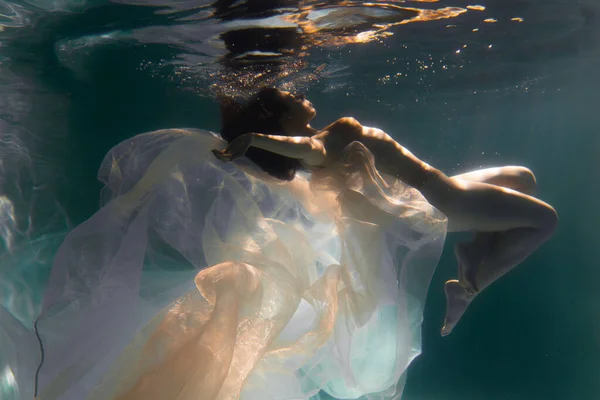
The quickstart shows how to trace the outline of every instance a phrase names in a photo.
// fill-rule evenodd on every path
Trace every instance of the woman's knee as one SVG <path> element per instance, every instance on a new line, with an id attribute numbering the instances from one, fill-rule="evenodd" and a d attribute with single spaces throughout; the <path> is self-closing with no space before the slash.
<path id="1" fill-rule="evenodd" d="M 528 168 L 519 166 L 517 167 L 513 167 L 514 176 L 516 180 L 516 184 L 520 189 L 515 189 L 523 193 L 528 194 L 532 194 L 536 191 L 537 185 L 536 179 L 534 173 Z"/>

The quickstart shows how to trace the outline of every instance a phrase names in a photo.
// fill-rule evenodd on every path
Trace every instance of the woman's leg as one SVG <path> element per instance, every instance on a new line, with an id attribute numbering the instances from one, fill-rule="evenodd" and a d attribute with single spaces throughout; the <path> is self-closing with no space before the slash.
<path id="1" fill-rule="evenodd" d="M 533 195 L 536 190 L 536 179 L 532 171 L 527 168 L 518 166 L 506 166 L 504 167 L 489 168 L 452 176 L 451 179 L 492 184 L 515 190 L 528 195 Z M 476 286 L 474 280 L 473 271 L 481 262 L 485 256 L 489 253 L 492 242 L 496 233 L 490 232 L 480 232 L 475 234 L 473 241 L 467 242 L 457 243 L 454 248 L 454 252 L 458 263 L 458 272 L 459 282 L 467 291 L 471 291 Z"/>
<path id="2" fill-rule="evenodd" d="M 522 262 L 545 242 L 549 239 L 554 230 L 554 225 L 549 223 L 547 228 L 520 228 L 498 233 L 486 233 L 486 235 L 493 235 L 491 240 L 486 241 L 490 244 L 489 251 L 475 268 L 467 269 L 461 278 L 463 282 L 456 280 L 448 280 L 445 285 L 445 292 L 447 300 L 446 316 L 441 333 L 444 336 L 450 334 L 474 298 L 486 288 Z M 467 283 L 472 281 L 474 284 Z"/>
<path id="3" fill-rule="evenodd" d="M 549 238 L 554 231 L 558 218 L 552 207 L 530 196 L 512 190 L 510 186 L 531 193 L 535 190 L 535 178 L 529 170 L 519 167 L 506 167 L 506 168 L 483 170 L 448 178 L 446 193 L 447 199 L 438 200 L 441 204 L 440 210 L 446 213 L 451 224 L 454 217 L 454 230 L 469 230 L 478 232 L 472 243 L 460 244 L 455 247 L 455 253 L 459 262 L 459 279 L 446 282 L 447 311 L 442 336 L 450 333 L 477 294 L 523 261 Z M 494 182 L 506 186 L 491 185 L 487 182 Z M 435 197 L 439 197 L 439 193 L 430 193 Z"/>
<path id="4" fill-rule="evenodd" d="M 441 334 L 448 334 L 460 318 L 477 291 L 483 289 L 523 261 L 551 236 L 556 226 L 558 218 L 556 213 L 551 206 L 533 197 L 509 188 L 478 181 L 451 178 L 417 158 L 408 150 L 381 131 L 364 128 L 361 141 L 372 151 L 378 170 L 396 177 L 419 190 L 430 203 L 448 217 L 448 231 L 460 231 L 486 233 L 495 233 L 489 241 L 490 247 L 483 259 L 473 271 L 472 289 L 467 292 L 458 282 L 448 282 L 446 289 L 449 301 L 446 319 L 447 323 Z M 488 171 L 488 179 L 497 180 L 502 176 L 502 182 L 512 181 L 506 176 Z"/>
<path id="5" fill-rule="evenodd" d="M 451 179 L 463 180 L 490 184 L 507 188 L 529 195 L 534 195 L 536 190 L 536 179 L 532 171 L 527 168 L 519 166 L 506 166 L 502 167 L 488 168 L 452 176 Z"/>

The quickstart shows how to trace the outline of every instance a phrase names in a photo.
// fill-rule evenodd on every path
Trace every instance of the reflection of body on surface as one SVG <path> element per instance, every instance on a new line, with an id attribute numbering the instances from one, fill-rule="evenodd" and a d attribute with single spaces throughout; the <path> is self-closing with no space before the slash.
<path id="1" fill-rule="evenodd" d="M 287 92 L 265 88 L 241 111 L 238 120 L 223 128 L 223 136 L 231 142 L 225 151 L 215 151 L 215 155 L 222 160 L 231 160 L 246 154 L 273 175 L 283 179 L 290 178 L 296 169 L 304 167 L 310 170 L 321 170 L 338 161 L 344 149 L 353 142 L 358 142 L 373 154 L 377 170 L 370 171 L 371 178 L 383 181 L 378 172 L 397 178 L 419 190 L 429 202 L 448 217 L 448 231 L 453 232 L 475 232 L 475 239 L 470 243 L 461 243 L 454 248 L 458 263 L 459 280 L 451 280 L 446 283 L 447 310 L 442 335 L 449 334 L 477 294 L 523 261 L 553 234 L 557 221 L 557 214 L 551 206 L 531 196 L 536 184 L 533 174 L 524 167 L 493 168 L 450 177 L 421 161 L 381 130 L 362 126 L 353 118 L 343 118 L 319 131 L 308 125 L 315 115 L 315 108 L 302 96 L 296 97 Z M 278 164 L 268 152 L 275 154 L 287 162 Z M 261 130 L 261 126 L 268 127 L 267 131 Z"/>
<path id="2" fill-rule="evenodd" d="M 317 48 L 333 47 L 348 44 L 366 43 L 380 39 L 392 26 L 414 19 L 429 20 L 419 13 L 426 11 L 416 8 L 374 3 L 362 4 L 338 0 L 325 2 L 304 2 L 296 0 L 251 0 L 242 2 L 231 0 L 218 0 L 211 4 L 214 18 L 223 22 L 226 30 L 218 35 L 227 52 L 218 60 L 223 70 L 211 85 L 213 93 L 222 99 L 242 97 L 255 92 L 257 87 L 270 86 L 286 87 L 290 90 L 316 80 L 330 61 L 326 59 L 313 71 L 307 56 Z M 438 12 L 439 19 L 445 12 Z"/>
<path id="3" fill-rule="evenodd" d="M 214 17 L 229 25 L 228 29 L 219 36 L 228 52 L 219 60 L 224 70 L 220 75 L 221 82 L 213 83 L 212 87 L 217 95 L 223 99 L 252 92 L 258 85 L 273 84 L 288 75 L 290 71 L 295 69 L 293 64 L 301 62 L 298 54 L 304 43 L 303 35 L 294 24 L 286 23 L 267 23 L 268 19 L 283 14 L 287 10 L 299 8 L 300 2 L 296 0 L 250 0 L 241 4 L 237 1 L 231 0 L 217 0 L 212 5 L 214 12 Z"/>

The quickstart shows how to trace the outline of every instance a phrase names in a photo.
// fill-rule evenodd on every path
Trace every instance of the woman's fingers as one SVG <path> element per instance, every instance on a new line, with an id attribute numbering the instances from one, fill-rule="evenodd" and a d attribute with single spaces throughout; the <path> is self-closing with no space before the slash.
<path id="1" fill-rule="evenodd" d="M 224 151 L 215 149 L 211 152 L 220 160 L 225 161 L 231 161 L 238 158 L 243 157 L 251 144 L 252 139 L 250 135 L 243 135 L 233 140 L 227 147 Z"/>
<path id="2" fill-rule="evenodd" d="M 228 148 L 222 151 L 216 149 L 212 150 L 213 153 L 216 157 L 217 158 L 222 161 L 231 161 L 241 157 L 245 154 L 243 153 L 245 152 L 237 151 L 237 149 L 230 149 Z"/>
<path id="3" fill-rule="evenodd" d="M 212 151 L 216 158 L 222 161 L 231 161 L 232 159 L 231 154 L 228 153 L 227 150 L 223 151 L 215 149 L 212 150 Z"/>

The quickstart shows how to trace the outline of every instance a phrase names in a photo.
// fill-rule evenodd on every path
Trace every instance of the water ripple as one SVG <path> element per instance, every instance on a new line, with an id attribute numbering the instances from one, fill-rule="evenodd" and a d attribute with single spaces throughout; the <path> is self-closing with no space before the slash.
<path id="1" fill-rule="evenodd" d="M 600 31 L 597 21 L 598 7 L 592 0 L 575 4 L 537 0 L 509 0 L 502 3 L 483 5 L 462 0 L 372 1 L 212 0 L 150 0 L 74 1 L 63 0 L 52 2 L 31 2 L 37 7 L 29 9 L 6 2 L 0 2 L 2 12 L 0 42 L 9 30 L 30 25 L 43 27 L 27 33 L 39 42 L 54 37 L 52 45 L 57 60 L 81 79 L 92 79 L 89 65 L 103 62 L 98 57 L 120 47 L 134 49 L 139 56 L 137 70 L 164 80 L 174 82 L 201 95 L 233 95 L 246 93 L 261 84 L 278 84 L 289 87 L 319 86 L 325 91 L 348 90 L 351 85 L 353 94 L 375 84 L 383 87 L 400 84 L 405 88 L 433 93 L 438 90 L 473 89 L 476 85 L 505 87 L 523 79 L 533 79 L 528 71 L 533 63 L 553 63 L 583 53 L 594 58 Z M 350 84 L 322 73 L 324 64 L 352 66 L 345 76 L 361 77 Z"/>

